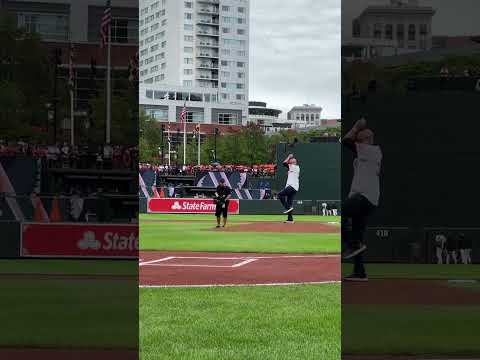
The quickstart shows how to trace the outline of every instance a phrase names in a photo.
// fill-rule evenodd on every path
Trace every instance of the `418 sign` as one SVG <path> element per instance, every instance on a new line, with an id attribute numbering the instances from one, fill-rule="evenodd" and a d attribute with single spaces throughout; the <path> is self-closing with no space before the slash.
<path id="1" fill-rule="evenodd" d="M 389 236 L 389 230 L 384 229 L 380 229 L 376 231 L 376 233 L 377 237 L 382 238 L 388 238 Z"/>

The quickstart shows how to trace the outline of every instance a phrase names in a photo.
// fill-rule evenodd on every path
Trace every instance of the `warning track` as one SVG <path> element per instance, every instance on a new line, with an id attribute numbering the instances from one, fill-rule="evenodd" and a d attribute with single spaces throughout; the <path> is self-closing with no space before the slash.
<path id="1" fill-rule="evenodd" d="M 283 254 L 226 253 L 179 252 L 147 251 L 149 252 L 140 252 L 140 287 L 177 287 L 200 286 L 265 285 L 285 285 L 311 283 L 318 283 L 339 282 L 341 277 L 339 255 Z"/>

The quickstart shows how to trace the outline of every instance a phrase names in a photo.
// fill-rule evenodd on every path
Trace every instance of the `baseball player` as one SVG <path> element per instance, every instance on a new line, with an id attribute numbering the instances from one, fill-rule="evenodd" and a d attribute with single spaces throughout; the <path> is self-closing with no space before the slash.
<path id="1" fill-rule="evenodd" d="M 458 242 L 457 237 L 452 234 L 447 235 L 446 250 L 446 264 L 448 264 L 452 263 L 457 264 L 457 254 Z"/>
<path id="2" fill-rule="evenodd" d="M 366 120 L 362 118 L 356 122 L 350 131 L 346 134 L 342 140 L 342 144 L 353 152 L 355 156 L 353 164 L 354 172 L 349 195 L 342 205 L 342 231 L 346 230 L 350 223 L 351 227 L 350 237 L 341 235 L 343 236 L 345 248 L 342 255 L 344 259 L 354 258 L 354 265 L 353 274 L 343 279 L 349 281 L 368 281 L 363 261 L 363 253 L 366 249 L 363 237 L 367 224 L 367 220 L 370 215 L 378 205 L 380 193 L 379 177 L 382 158 L 381 148 L 374 144 L 374 134 L 372 130 L 368 129 Z"/>
<path id="3" fill-rule="evenodd" d="M 327 216 L 327 204 L 328 203 L 324 202 L 320 205 L 322 205 L 322 214 L 323 216 Z"/>
<path id="4" fill-rule="evenodd" d="M 214 200 L 216 205 L 215 215 L 217 220 L 217 224 L 216 228 L 221 228 L 221 216 L 223 216 L 223 223 L 222 227 L 225 227 L 227 223 L 228 211 L 229 202 L 231 195 L 232 190 L 225 184 L 225 180 L 223 178 L 219 180 L 219 184 L 216 189 L 215 196 Z"/>
<path id="5" fill-rule="evenodd" d="M 293 154 L 289 154 L 287 158 L 284 160 L 283 165 L 288 168 L 288 175 L 286 185 L 284 189 L 277 195 L 282 204 L 285 209 L 284 214 L 288 214 L 288 217 L 285 223 L 294 223 L 293 214 L 293 200 L 295 196 L 299 189 L 299 184 L 300 168 L 297 164 L 297 160 L 294 158 Z"/>
<path id="6" fill-rule="evenodd" d="M 447 240 L 446 236 L 444 234 L 440 233 L 435 236 L 435 252 L 437 260 L 437 264 L 443 264 L 443 255 L 445 248 Z"/>
<path id="7" fill-rule="evenodd" d="M 459 243 L 460 257 L 462 264 L 471 264 L 471 251 L 472 245 L 471 240 L 467 240 L 464 234 L 460 232 L 459 237 Z"/>

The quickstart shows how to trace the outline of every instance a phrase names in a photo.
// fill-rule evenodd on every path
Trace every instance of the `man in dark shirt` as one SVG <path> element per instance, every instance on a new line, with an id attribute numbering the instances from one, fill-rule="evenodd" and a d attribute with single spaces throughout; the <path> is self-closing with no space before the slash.
<path id="1" fill-rule="evenodd" d="M 219 185 L 217 186 L 214 199 L 216 204 L 216 208 L 215 215 L 217 219 L 217 228 L 220 228 L 221 220 L 221 216 L 223 216 L 223 227 L 225 227 L 227 222 L 228 211 L 229 201 L 231 197 L 231 189 L 225 184 L 225 180 L 223 178 L 219 180 Z"/>

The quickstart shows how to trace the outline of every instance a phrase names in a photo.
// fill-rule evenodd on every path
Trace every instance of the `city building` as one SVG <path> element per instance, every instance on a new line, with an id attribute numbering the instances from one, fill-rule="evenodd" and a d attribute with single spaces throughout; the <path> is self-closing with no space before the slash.
<path id="1" fill-rule="evenodd" d="M 249 0 L 140 0 L 140 58 L 139 63 L 140 75 L 140 102 L 147 112 L 158 115 L 157 120 L 179 121 L 178 108 L 186 107 L 188 112 L 187 121 L 192 122 L 233 125 L 246 125 L 248 116 L 249 70 Z"/>
<path id="2" fill-rule="evenodd" d="M 287 114 L 287 120 L 292 123 L 294 128 L 302 128 L 320 126 L 321 124 L 321 116 L 322 108 L 314 104 L 305 104 L 301 106 L 296 106 L 291 109 Z"/>
<path id="3" fill-rule="evenodd" d="M 91 99 L 98 96 L 101 89 L 105 89 L 107 60 L 107 54 L 106 49 L 100 49 L 100 27 L 103 14 L 106 4 L 106 0 L 20 0 L 10 1 L 0 1 L 0 9 L 7 11 L 16 19 L 17 26 L 39 34 L 42 44 L 49 52 L 52 68 L 58 59 L 58 69 L 57 80 L 64 83 L 68 81 L 69 61 L 71 44 L 74 44 L 74 107 L 79 115 L 81 122 L 86 119 L 85 115 Z M 126 80 L 129 76 L 128 71 L 130 60 L 135 57 L 138 50 L 138 2 L 133 0 L 112 1 L 111 46 L 112 92 L 124 89 Z M 71 124 L 63 122 L 62 127 L 69 128 Z M 59 86 L 59 91 L 66 91 L 66 86 Z"/>
<path id="4" fill-rule="evenodd" d="M 398 55 L 422 51 L 429 51 L 432 47 L 432 21 L 435 11 L 431 6 L 422 5 L 421 0 L 385 0 L 383 4 L 371 5 L 364 9 L 360 15 L 353 20 L 351 38 L 344 39 L 342 43 L 342 58 L 348 61 L 367 59 L 384 56 Z"/>
<path id="5" fill-rule="evenodd" d="M 267 108 L 267 104 L 264 102 L 251 101 L 249 104 L 249 111 L 248 122 L 259 126 L 263 128 L 266 133 L 272 132 L 274 124 L 279 122 L 279 115 L 283 112 L 277 109 Z"/>

